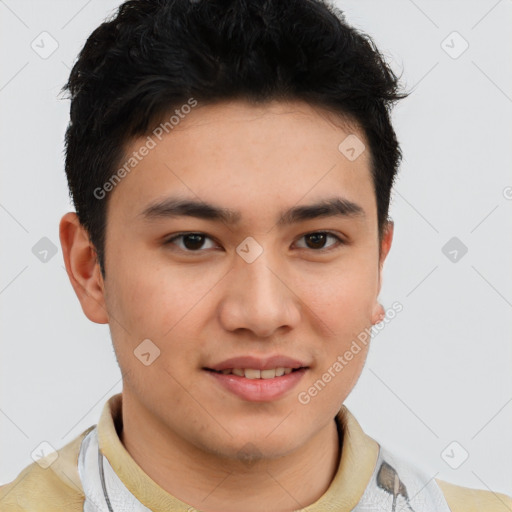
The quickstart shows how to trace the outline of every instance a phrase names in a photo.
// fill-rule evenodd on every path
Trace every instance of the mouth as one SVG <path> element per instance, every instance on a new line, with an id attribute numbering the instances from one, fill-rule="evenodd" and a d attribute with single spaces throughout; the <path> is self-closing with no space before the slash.
<path id="1" fill-rule="evenodd" d="M 269 402 L 284 398 L 292 392 L 292 391 L 310 368 L 301 366 L 296 368 L 286 367 L 267 368 L 263 370 L 251 368 L 225 368 L 221 370 L 216 370 L 209 368 L 202 368 L 209 377 L 210 375 L 214 384 L 219 390 L 226 391 L 240 399 L 249 402 Z"/>
<path id="2" fill-rule="evenodd" d="M 204 368 L 205 370 L 219 374 L 226 375 L 233 375 L 248 379 L 273 379 L 277 377 L 282 377 L 291 373 L 307 369 L 307 367 L 289 368 L 291 367 L 279 367 L 262 370 L 249 368 L 229 368 L 221 370 L 216 370 L 209 368 Z"/>

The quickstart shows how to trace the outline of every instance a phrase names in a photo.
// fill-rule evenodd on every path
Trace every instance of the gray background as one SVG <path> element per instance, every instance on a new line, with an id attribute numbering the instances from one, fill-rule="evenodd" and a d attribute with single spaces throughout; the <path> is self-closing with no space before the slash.
<path id="1" fill-rule="evenodd" d="M 394 243 L 385 268 L 381 298 L 386 308 L 398 300 L 405 309 L 375 337 L 367 365 L 356 388 L 346 402 L 367 433 L 432 476 L 462 485 L 512 494 L 512 350 L 511 346 L 512 270 L 512 177 L 511 173 L 512 109 L 512 1 L 345 0 L 336 3 L 345 11 L 349 22 L 371 35 L 413 94 L 396 108 L 393 120 L 405 155 L 390 210 L 395 223 Z M 116 364 L 107 325 L 92 324 L 83 314 L 64 269 L 58 234 L 59 217 L 71 209 L 63 168 L 63 137 L 68 118 L 69 101 L 57 97 L 77 54 L 92 30 L 121 2 L 115 1 L 48 1 L 0 0 L 0 124 L 1 162 L 0 225 L 2 239 L 0 283 L 1 332 L 0 483 L 10 481 L 31 461 L 31 453 L 44 440 L 58 449 L 97 421 L 105 400 L 121 390 L 120 372 Z M 43 263 L 31 250 L 45 236 L 58 248 L 56 254 Z M 441 250 L 453 236 L 469 250 L 454 263 Z M 50 56 L 41 57 L 30 45 L 39 45 L 39 51 L 50 51 L 53 38 L 59 46 Z M 470 456 L 458 469 L 450 468 L 464 455 L 464 449 Z M 443 458 L 440 454 L 455 440 L 458 444 Z M 460 55 L 465 40 L 470 46 Z"/>

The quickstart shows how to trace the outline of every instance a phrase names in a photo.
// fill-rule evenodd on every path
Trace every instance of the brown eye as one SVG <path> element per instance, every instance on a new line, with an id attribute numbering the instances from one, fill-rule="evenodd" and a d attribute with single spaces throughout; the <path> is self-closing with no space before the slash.
<path id="1" fill-rule="evenodd" d="M 322 248 L 325 244 L 327 237 L 328 236 L 324 233 L 315 233 L 308 235 L 305 237 L 307 241 L 311 244 L 309 248 L 318 249 Z"/>
<path id="2" fill-rule="evenodd" d="M 172 244 L 176 245 L 181 249 L 186 252 L 202 252 L 201 249 L 205 249 L 204 245 L 206 240 L 212 240 L 207 235 L 200 233 L 187 233 L 183 234 L 177 235 L 169 239 L 165 243 L 166 246 Z M 180 240 L 181 244 L 175 242 Z M 205 247 L 210 248 L 212 247 Z"/>
<path id="3" fill-rule="evenodd" d="M 204 242 L 205 237 L 203 235 L 195 234 L 191 234 L 189 235 L 185 235 L 183 238 L 183 242 L 185 247 L 190 250 L 195 250 L 200 249 Z"/>
<path id="4" fill-rule="evenodd" d="M 343 242 L 339 237 L 331 233 L 327 232 L 313 232 L 315 233 L 310 233 L 303 236 L 302 239 L 306 240 L 306 248 L 316 250 L 329 250 L 330 248 L 334 248 L 334 246 L 342 244 Z M 336 242 L 326 247 L 325 244 L 329 238 L 333 238 Z"/>

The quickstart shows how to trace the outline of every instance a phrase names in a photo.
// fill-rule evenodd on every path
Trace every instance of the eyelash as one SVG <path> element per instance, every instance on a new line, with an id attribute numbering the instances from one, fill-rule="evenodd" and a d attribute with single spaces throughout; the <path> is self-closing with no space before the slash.
<path id="1" fill-rule="evenodd" d="M 342 245 L 346 245 L 345 241 L 337 235 L 332 232 L 328 231 L 314 231 L 306 233 L 300 237 L 299 236 L 299 240 L 306 237 L 310 235 L 318 234 L 322 234 L 330 236 L 336 239 L 337 243 L 326 248 L 314 249 L 303 247 L 299 248 L 301 249 L 312 250 L 310 251 L 321 253 L 326 253 L 336 249 Z M 199 235 L 211 240 L 214 241 L 214 239 L 204 233 L 200 232 L 185 232 L 173 236 L 165 241 L 163 245 L 168 245 L 172 244 L 176 240 L 185 237 L 189 235 Z M 181 251 L 187 253 L 199 253 L 206 251 L 203 249 L 193 250 L 177 248 Z"/>

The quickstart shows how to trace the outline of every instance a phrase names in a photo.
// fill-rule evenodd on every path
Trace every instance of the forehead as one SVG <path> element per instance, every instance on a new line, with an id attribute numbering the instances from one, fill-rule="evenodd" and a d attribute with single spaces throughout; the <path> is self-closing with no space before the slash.
<path id="1" fill-rule="evenodd" d="M 260 218 L 270 213 L 269 209 L 282 212 L 283 206 L 340 195 L 352 202 L 364 205 L 364 209 L 370 216 L 375 208 L 370 170 L 370 157 L 364 134 L 353 124 L 348 124 L 326 111 L 301 102 L 277 102 L 261 105 L 254 105 L 243 102 L 230 102 L 203 106 L 199 105 L 173 120 L 158 131 L 132 141 L 127 145 L 123 165 L 131 159 L 134 164 L 111 192 L 109 211 L 113 213 L 120 211 L 126 219 L 134 220 L 149 206 L 170 196 L 193 198 L 217 204 L 240 212 L 245 219 L 252 214 Z"/>

